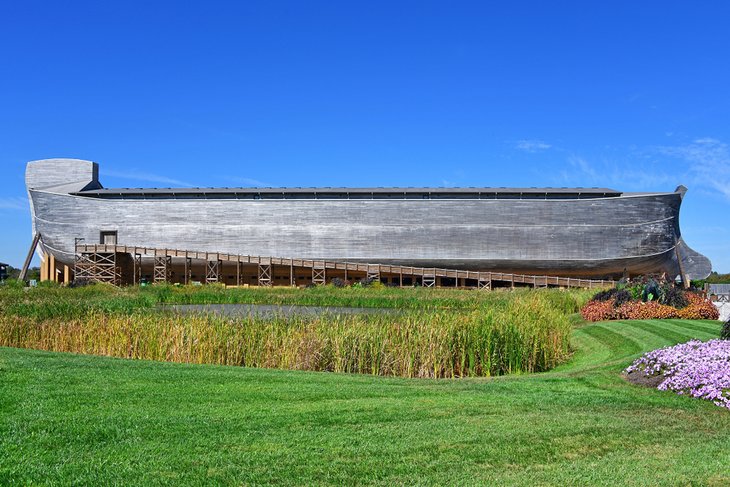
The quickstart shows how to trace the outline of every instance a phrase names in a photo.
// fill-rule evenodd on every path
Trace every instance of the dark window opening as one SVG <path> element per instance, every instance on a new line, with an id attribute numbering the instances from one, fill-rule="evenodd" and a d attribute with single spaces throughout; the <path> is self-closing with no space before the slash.
<path id="1" fill-rule="evenodd" d="M 117 231 L 101 231 L 100 234 L 100 243 L 107 245 L 117 245 Z"/>

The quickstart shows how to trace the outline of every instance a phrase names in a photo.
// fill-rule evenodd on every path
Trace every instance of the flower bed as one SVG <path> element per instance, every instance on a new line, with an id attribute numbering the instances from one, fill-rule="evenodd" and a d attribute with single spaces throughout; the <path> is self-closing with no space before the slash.
<path id="1" fill-rule="evenodd" d="M 671 318 L 690 319 L 703 319 L 718 320 L 719 312 L 712 302 L 696 292 L 685 291 L 666 282 L 660 285 L 652 280 L 645 284 L 639 283 L 629 286 L 601 291 L 594 296 L 581 310 L 582 317 L 589 321 L 598 321 L 628 319 L 667 319 Z"/>
<path id="2" fill-rule="evenodd" d="M 635 382 L 654 385 L 660 390 L 670 390 L 680 394 L 712 401 L 719 406 L 730 409 L 730 341 L 717 339 L 706 342 L 694 340 L 681 344 L 652 351 L 639 358 L 630 366 L 625 371 L 629 379 Z"/>

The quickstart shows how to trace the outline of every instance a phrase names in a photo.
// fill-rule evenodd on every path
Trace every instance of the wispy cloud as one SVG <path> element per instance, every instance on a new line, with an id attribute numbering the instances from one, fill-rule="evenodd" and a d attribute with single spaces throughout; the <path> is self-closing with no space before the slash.
<path id="1" fill-rule="evenodd" d="M 632 190 L 647 190 L 658 189 L 667 185 L 676 184 L 676 175 L 671 175 L 654 167 L 639 165 L 638 170 L 635 163 L 610 160 L 590 161 L 586 158 L 576 155 L 572 155 L 567 158 L 567 165 L 558 173 L 561 184 L 595 186 L 611 186 L 617 189 Z"/>
<path id="2" fill-rule="evenodd" d="M 621 189 L 654 190 L 684 182 L 700 190 L 716 194 L 730 201 L 730 145 L 718 139 L 706 137 L 696 139 L 686 145 L 649 147 L 640 151 L 632 150 L 622 158 L 591 160 L 575 155 L 568 156 L 563 170 L 558 173 L 558 179 L 565 184 L 613 185 Z"/>
<path id="3" fill-rule="evenodd" d="M 101 171 L 101 176 L 113 177 L 121 179 L 139 181 L 163 184 L 173 186 L 190 187 L 195 186 L 187 182 L 171 178 L 137 170 L 133 169 L 122 171 L 110 170 L 106 169 Z"/>
<path id="4" fill-rule="evenodd" d="M 515 148 L 526 152 L 533 153 L 543 151 L 549 149 L 553 146 L 541 140 L 533 139 L 525 139 L 517 141 Z"/>
<path id="5" fill-rule="evenodd" d="M 719 193 L 730 200 L 730 148 L 728 144 L 713 138 L 698 138 L 689 144 L 681 146 L 664 146 L 657 149 L 661 154 L 679 159 L 686 163 L 693 183 Z"/>
<path id="6" fill-rule="evenodd" d="M 28 210 L 29 204 L 27 198 L 21 197 L 4 197 L 0 199 L 0 210 Z"/>
<path id="7" fill-rule="evenodd" d="M 677 185 L 677 175 L 671 175 L 665 172 L 652 170 L 648 169 L 646 170 L 628 169 L 624 167 L 622 168 L 614 168 L 613 172 L 608 177 L 608 183 L 612 185 L 622 185 L 627 188 L 646 191 L 663 189 L 664 190 L 670 190 L 674 189 L 673 185 Z"/>
<path id="8" fill-rule="evenodd" d="M 598 172 L 585 158 L 573 155 L 568 158 L 568 162 L 573 169 L 574 174 L 576 172 L 582 176 L 589 178 L 592 182 L 598 178 Z"/>
<path id="9" fill-rule="evenodd" d="M 235 176 L 230 176 L 225 179 L 236 184 L 242 185 L 244 187 L 270 187 L 275 186 L 270 183 L 265 182 L 252 178 L 241 177 Z"/>

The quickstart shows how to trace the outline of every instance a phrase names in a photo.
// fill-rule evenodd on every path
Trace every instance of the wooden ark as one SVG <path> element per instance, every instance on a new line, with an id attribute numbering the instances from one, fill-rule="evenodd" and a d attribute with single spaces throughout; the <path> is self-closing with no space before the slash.
<path id="1" fill-rule="evenodd" d="M 611 280 L 628 274 L 666 273 L 668 277 L 705 278 L 711 271 L 710 261 L 687 246 L 682 239 L 679 224 L 680 205 L 687 189 L 682 186 L 668 193 L 626 193 L 604 188 L 164 188 L 148 189 L 104 188 L 99 181 L 97 163 L 70 159 L 47 159 L 27 163 L 26 182 L 31 204 L 34 234 L 40 235 L 40 245 L 46 262 L 53 258 L 57 269 L 77 263 L 76 244 L 86 249 L 100 244 L 268 258 L 333 263 L 370 264 L 389 266 Z M 193 275 L 184 265 L 203 265 L 201 260 L 178 255 L 164 265 L 153 255 L 129 255 L 119 269 L 126 276 L 120 280 L 133 281 L 133 258 L 154 279 L 155 264 L 181 281 Z M 233 261 L 240 278 L 240 270 L 235 258 L 217 272 L 230 284 Z M 452 279 L 459 285 L 460 275 L 443 275 L 439 283 Z M 293 270 L 278 280 L 292 285 Z M 252 284 L 260 283 L 253 268 L 248 270 Z M 198 267 L 199 280 L 205 281 L 206 270 Z"/>

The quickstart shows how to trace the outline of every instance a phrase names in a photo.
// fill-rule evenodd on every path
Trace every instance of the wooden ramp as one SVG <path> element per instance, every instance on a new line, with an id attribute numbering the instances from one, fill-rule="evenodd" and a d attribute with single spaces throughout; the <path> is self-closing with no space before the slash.
<path id="1" fill-rule="evenodd" d="M 552 276 L 543 276 L 496 272 L 487 272 L 365 263 L 243 255 L 118 245 L 77 245 L 74 270 L 75 278 L 110 283 L 117 285 L 141 283 L 144 275 L 150 276 L 152 282 L 180 282 L 186 284 L 196 281 L 194 268 L 200 273 L 197 282 L 206 283 L 223 283 L 233 285 L 252 284 L 262 286 L 280 285 L 325 284 L 336 278 L 347 280 L 368 279 L 398 286 L 420 285 L 426 287 L 444 287 L 490 289 L 497 287 L 527 286 L 532 287 L 597 288 L 616 285 L 614 280 L 597 280 Z"/>

